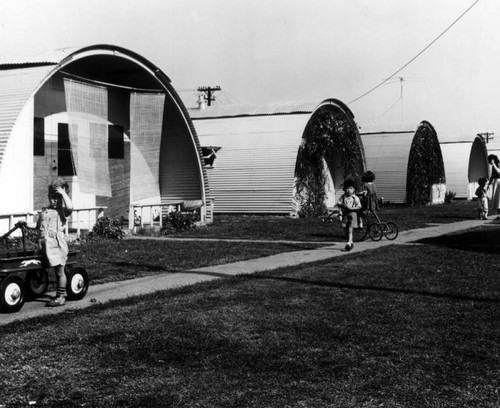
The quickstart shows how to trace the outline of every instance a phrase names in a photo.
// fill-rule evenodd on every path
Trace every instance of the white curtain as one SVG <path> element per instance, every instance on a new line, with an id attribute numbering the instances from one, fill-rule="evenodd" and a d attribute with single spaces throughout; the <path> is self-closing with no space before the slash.
<path id="1" fill-rule="evenodd" d="M 132 202 L 143 199 L 151 198 L 160 196 L 159 181 L 159 168 L 160 150 L 164 107 L 165 93 L 146 93 L 132 92 L 130 100 L 130 128 L 131 150 L 131 194 Z"/>
<path id="2" fill-rule="evenodd" d="M 72 153 L 81 192 L 111 197 L 111 189 L 108 156 L 108 95 L 107 88 L 65 78 L 64 81 L 66 104 L 69 117 L 69 134 Z"/>

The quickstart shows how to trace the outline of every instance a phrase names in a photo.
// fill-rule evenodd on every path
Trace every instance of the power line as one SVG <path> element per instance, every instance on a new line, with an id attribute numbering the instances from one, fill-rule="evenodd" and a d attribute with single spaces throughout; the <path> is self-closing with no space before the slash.
<path id="1" fill-rule="evenodd" d="M 348 103 L 349 104 L 353 103 L 364 97 L 372 92 L 381 86 L 386 82 L 391 79 L 409 65 L 428 49 L 437 41 L 449 30 L 467 13 L 481 0 L 477 0 L 470 6 L 456 19 L 442 32 L 430 43 L 416 55 L 414 57 L 388 77 L 372 88 L 360 96 L 353 100 Z"/>
<path id="2" fill-rule="evenodd" d="M 383 117 L 397 105 L 402 99 L 401 95 L 391 106 L 378 117 L 369 123 L 367 126 L 369 126 L 375 123 Z"/>

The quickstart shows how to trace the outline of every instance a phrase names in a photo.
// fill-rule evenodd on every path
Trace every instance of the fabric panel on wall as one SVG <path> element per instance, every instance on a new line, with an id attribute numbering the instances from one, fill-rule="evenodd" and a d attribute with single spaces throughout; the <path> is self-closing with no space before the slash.
<path id="1" fill-rule="evenodd" d="M 165 97 L 165 93 L 144 93 L 132 92 L 130 100 L 130 119 L 131 159 L 131 192 L 132 202 L 143 199 L 151 198 L 160 196 L 159 179 L 159 161 Z"/>
<path id="2" fill-rule="evenodd" d="M 108 110 L 108 97 L 107 88 L 65 78 L 64 83 L 66 102 L 69 119 L 69 134 L 74 162 L 81 192 L 112 197 L 109 171 L 108 152 L 108 122 L 107 118 Z"/>

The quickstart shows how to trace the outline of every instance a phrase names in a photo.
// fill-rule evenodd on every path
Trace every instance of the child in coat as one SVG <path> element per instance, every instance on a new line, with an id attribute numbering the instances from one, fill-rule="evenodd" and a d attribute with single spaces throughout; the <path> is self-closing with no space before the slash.
<path id="1" fill-rule="evenodd" d="M 359 219 L 357 210 L 361 210 L 361 203 L 359 199 L 355 194 L 355 188 L 356 186 L 354 180 L 346 179 L 343 184 L 344 194 L 338 199 L 337 205 L 340 209 L 342 214 L 342 225 L 346 230 L 348 242 L 344 250 L 349 251 L 353 249 L 353 228 L 359 228 Z"/>

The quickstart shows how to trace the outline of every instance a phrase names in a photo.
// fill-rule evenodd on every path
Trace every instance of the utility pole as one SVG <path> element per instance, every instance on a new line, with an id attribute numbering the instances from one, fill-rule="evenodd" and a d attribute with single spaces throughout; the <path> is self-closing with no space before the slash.
<path id="1" fill-rule="evenodd" d="M 492 132 L 481 132 L 483 133 L 478 133 L 477 136 L 479 136 L 484 139 L 486 139 L 486 143 L 488 143 L 490 139 L 494 139 L 493 138 L 494 133 Z"/>
<path id="2" fill-rule="evenodd" d="M 216 91 L 220 91 L 222 87 L 218 86 L 212 87 L 206 86 L 202 86 L 204 87 L 198 87 L 198 92 L 202 92 L 205 94 L 204 98 L 207 102 L 207 105 L 210 106 L 212 101 L 215 101 L 215 97 L 213 96 L 213 92 Z"/>

